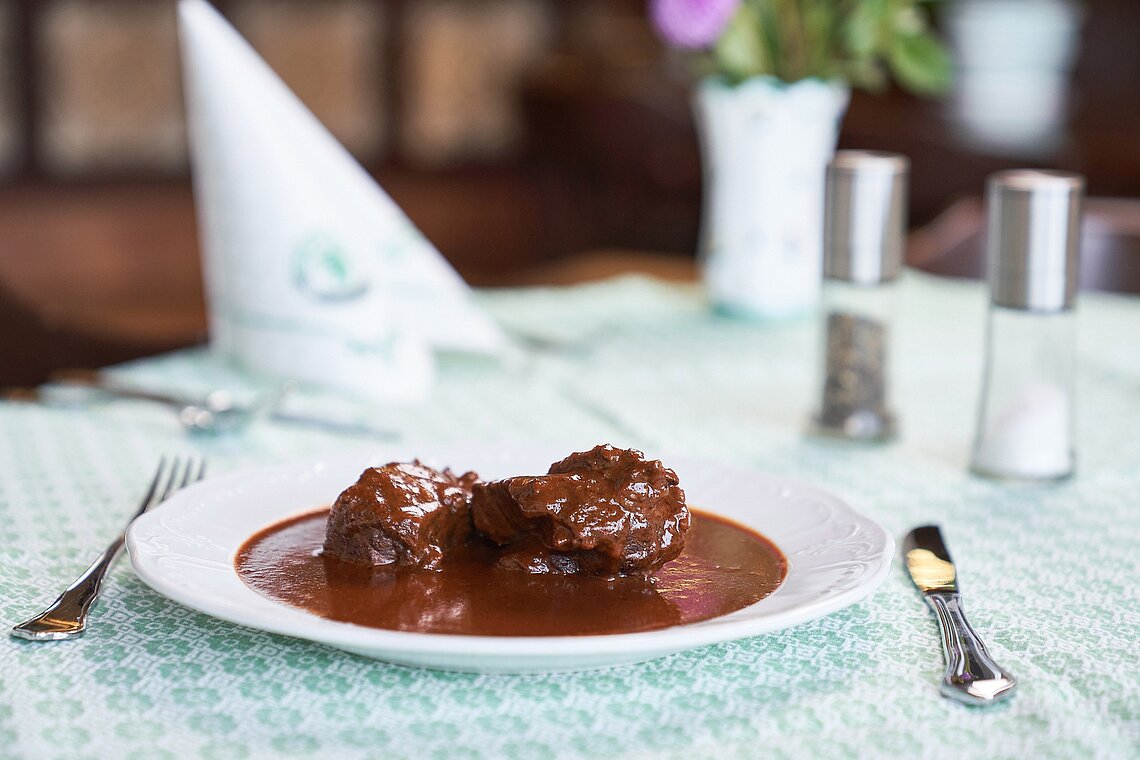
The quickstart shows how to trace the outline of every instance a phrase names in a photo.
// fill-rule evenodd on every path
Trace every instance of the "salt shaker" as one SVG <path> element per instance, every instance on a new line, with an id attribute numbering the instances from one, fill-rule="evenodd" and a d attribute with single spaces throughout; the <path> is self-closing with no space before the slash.
<path id="1" fill-rule="evenodd" d="M 908 159 L 895 153 L 844 150 L 837 152 L 827 168 L 825 196 L 823 309 L 825 335 L 822 364 L 821 400 L 813 419 L 814 433 L 854 440 L 879 441 L 890 439 L 896 431 L 895 417 L 889 406 L 890 373 L 889 338 L 895 298 L 894 284 L 901 271 L 905 244 Z"/>
<path id="2" fill-rule="evenodd" d="M 1084 180 L 1080 175 L 1051 171 L 1015 170 L 992 174 L 987 183 L 987 248 L 990 300 L 985 371 L 971 469 L 984 476 L 1031 480 L 1053 480 L 1071 476 L 1074 466 L 1075 298 L 1078 284 L 1080 233 Z"/>

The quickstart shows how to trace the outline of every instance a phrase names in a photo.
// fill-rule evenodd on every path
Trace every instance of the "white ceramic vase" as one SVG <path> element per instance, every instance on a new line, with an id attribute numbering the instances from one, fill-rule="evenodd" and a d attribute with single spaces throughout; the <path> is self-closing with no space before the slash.
<path id="1" fill-rule="evenodd" d="M 703 276 L 711 303 L 717 310 L 735 316 L 762 319 L 782 319 L 810 312 L 818 301 L 821 275 L 824 183 L 826 166 L 835 149 L 839 125 L 849 100 L 849 90 L 844 84 L 813 79 L 787 84 L 770 77 L 757 77 L 733 86 L 713 77 L 702 81 L 695 91 L 695 108 L 702 149 L 704 181 L 701 246 Z"/>

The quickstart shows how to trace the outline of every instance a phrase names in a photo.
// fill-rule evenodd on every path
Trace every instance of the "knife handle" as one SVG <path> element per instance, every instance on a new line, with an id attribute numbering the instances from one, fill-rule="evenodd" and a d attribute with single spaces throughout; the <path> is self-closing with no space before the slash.
<path id="1" fill-rule="evenodd" d="M 991 704 L 1011 695 L 1016 685 L 1016 679 L 991 658 L 985 645 L 968 621 L 963 611 L 959 594 L 955 592 L 931 592 L 925 597 L 937 616 L 947 665 L 940 689 L 944 696 L 971 705 Z"/>

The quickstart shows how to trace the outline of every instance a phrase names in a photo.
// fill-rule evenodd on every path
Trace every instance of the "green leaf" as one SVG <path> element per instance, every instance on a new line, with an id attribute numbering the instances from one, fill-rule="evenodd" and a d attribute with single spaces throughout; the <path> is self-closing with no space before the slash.
<path id="1" fill-rule="evenodd" d="M 875 52 L 878 42 L 879 31 L 881 18 L 873 3 L 858 3 L 847 22 L 844 29 L 844 40 L 851 53 L 859 57 L 870 56 Z"/>
<path id="2" fill-rule="evenodd" d="M 850 63 L 845 69 L 845 76 L 852 86 L 861 88 L 873 93 L 881 93 L 887 88 L 888 78 L 883 66 L 876 59 L 868 58 Z"/>
<path id="3" fill-rule="evenodd" d="M 718 66 L 724 75 L 735 82 L 761 74 L 770 72 L 770 63 L 761 35 L 761 26 L 752 8 L 748 5 L 742 4 L 718 40 L 713 52 Z"/>
<path id="4" fill-rule="evenodd" d="M 835 44 L 837 20 L 833 9 L 830 4 L 816 0 L 811 0 L 802 6 L 805 43 L 806 75 L 827 79 L 834 78 L 841 68 L 841 62 L 835 59 L 835 52 L 838 48 Z"/>
<path id="5" fill-rule="evenodd" d="M 952 84 L 952 70 L 950 56 L 940 42 L 925 33 L 918 35 L 900 35 L 895 38 L 889 51 L 888 60 L 892 73 L 901 85 L 914 93 L 924 95 L 936 95 L 944 93 Z"/>
<path id="6" fill-rule="evenodd" d="M 785 0 L 754 0 L 751 7 L 755 9 L 756 21 L 767 59 L 767 70 L 784 81 L 795 81 L 788 76 L 786 69 L 789 63 L 787 52 L 788 41 L 791 36 L 783 21 L 787 16 L 788 8 Z"/>

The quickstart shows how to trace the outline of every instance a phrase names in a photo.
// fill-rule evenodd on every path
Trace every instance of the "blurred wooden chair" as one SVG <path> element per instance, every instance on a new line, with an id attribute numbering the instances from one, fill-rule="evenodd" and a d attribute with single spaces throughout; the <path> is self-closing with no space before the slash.
<path id="1" fill-rule="evenodd" d="M 1140 293 L 1140 199 L 1088 198 L 1085 204 L 1082 234 L 1080 283 L 1082 289 L 1127 293 Z M 908 263 L 912 266 L 936 274 L 955 277 L 985 278 L 985 217 L 983 201 L 976 197 L 957 201 L 929 224 L 913 233 L 909 242 Z"/>
<path id="2" fill-rule="evenodd" d="M 171 184 L 140 188 L 116 187 L 24 187 L 7 189 L 0 197 L 0 386 L 26 385 L 40 382 L 50 371 L 63 367 L 96 367 L 199 342 L 205 336 L 205 317 L 193 205 L 189 186 Z"/>
<path id="3" fill-rule="evenodd" d="M 53 371 L 69 367 L 99 367 L 165 351 L 184 345 L 180 342 L 161 342 L 129 341 L 87 332 L 80 329 L 52 325 L 41 318 L 36 312 L 0 285 L 0 389 L 32 386 L 43 382 Z"/>

